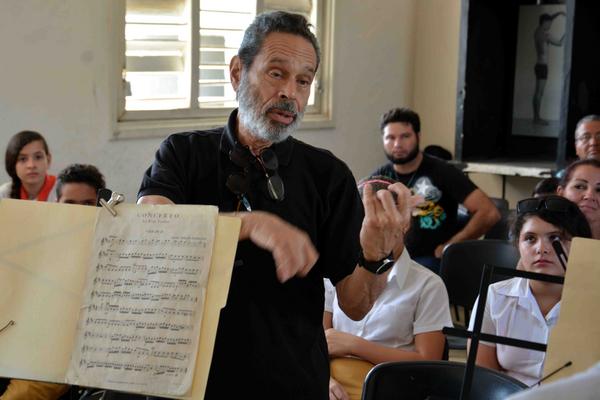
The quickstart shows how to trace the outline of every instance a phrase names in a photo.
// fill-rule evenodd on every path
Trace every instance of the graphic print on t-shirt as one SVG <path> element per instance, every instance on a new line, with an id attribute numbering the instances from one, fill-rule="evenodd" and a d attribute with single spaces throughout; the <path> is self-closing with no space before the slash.
<path id="1" fill-rule="evenodd" d="M 428 177 L 424 176 L 418 179 L 412 188 L 415 194 L 423 196 L 426 202 L 418 207 L 416 215 L 418 218 L 420 228 L 434 230 L 439 228 L 441 224 L 446 218 L 446 212 L 437 202 L 442 198 L 442 191 L 434 185 Z"/>

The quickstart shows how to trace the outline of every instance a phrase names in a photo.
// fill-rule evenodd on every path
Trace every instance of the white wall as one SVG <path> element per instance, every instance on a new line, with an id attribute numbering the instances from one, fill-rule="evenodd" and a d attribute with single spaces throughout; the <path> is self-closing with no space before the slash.
<path id="1" fill-rule="evenodd" d="M 113 81 L 114 39 L 111 30 L 111 16 L 121 0 L 0 0 L 0 148 L 2 152 L 11 135 L 23 129 L 39 130 L 47 137 L 54 159 L 51 171 L 55 173 L 71 162 L 85 162 L 97 165 L 105 175 L 109 186 L 126 194 L 128 201 L 134 201 L 143 172 L 151 162 L 161 139 L 112 140 L 114 101 L 110 87 Z M 334 103 L 335 129 L 301 130 L 296 136 L 312 144 L 329 149 L 348 163 L 357 178 L 364 176 L 385 160 L 381 147 L 378 120 L 381 113 L 394 106 L 409 106 L 418 111 L 422 118 L 423 146 L 434 142 L 454 151 L 456 92 L 460 14 L 460 0 L 336 0 L 334 46 L 335 59 Z M 536 181 L 509 177 L 506 186 L 506 194 L 512 204 L 529 193 Z M 501 196 L 501 182 L 498 176 L 486 174 L 472 174 L 474 181 L 492 196 Z M 8 180 L 4 168 L 0 168 L 0 183 Z"/>
<path id="2" fill-rule="evenodd" d="M 64 0 L 1 0 L 0 8 L 0 149 L 4 147 L 12 134 L 25 129 L 38 130 L 47 138 L 54 158 L 51 171 L 55 173 L 71 162 L 85 162 L 97 165 L 106 176 L 109 187 L 124 192 L 128 201 L 133 202 L 143 173 L 152 160 L 161 139 L 112 140 L 114 101 L 110 96 L 111 72 L 113 56 L 111 25 L 111 16 L 117 0 L 100 1 Z M 413 97 L 416 0 L 379 0 L 370 2 L 358 0 L 336 0 L 334 94 L 335 128 L 300 132 L 295 136 L 312 144 L 329 149 L 348 163 L 357 178 L 367 174 L 384 160 L 378 129 L 378 115 L 395 105 L 411 105 Z M 9 179 L 3 168 L 0 172 L 0 183 Z"/>
<path id="3" fill-rule="evenodd" d="M 350 0 L 337 0 L 334 47 L 335 51 L 334 92 L 334 113 L 337 127 L 333 130 L 304 132 L 298 137 L 318 146 L 328 148 L 350 165 L 357 179 L 368 174 L 385 161 L 379 128 L 379 118 L 382 113 L 395 106 L 411 105 L 413 90 L 415 5 L 417 1 L 403 0 L 382 0 L 372 1 Z"/>
<path id="4" fill-rule="evenodd" d="M 105 1 L 53 0 L 9 0 L 0 2 L 0 47 L 3 53 L 0 65 L 0 143 L 4 146 L 12 134 L 24 129 L 38 130 L 46 137 L 53 155 L 52 173 L 56 173 L 70 162 L 85 162 L 97 165 L 106 176 L 109 186 L 122 191 L 133 201 L 145 166 L 150 162 L 159 140 L 111 141 L 111 112 L 113 105 L 108 85 L 111 59 L 109 19 L 110 11 Z M 9 179 L 3 169 L 2 180 Z"/>
<path id="5" fill-rule="evenodd" d="M 414 89 L 413 103 L 415 110 L 421 115 L 422 147 L 431 144 L 435 144 L 445 147 L 454 153 L 455 141 L 456 93 L 458 70 L 458 54 L 460 15 L 460 0 L 427 0 L 418 2 L 416 22 L 416 33 Z"/>
<path id="6" fill-rule="evenodd" d="M 413 106 L 420 114 L 422 122 L 422 146 L 429 144 L 436 144 L 444 146 L 454 153 L 455 145 L 456 93 L 458 70 L 458 61 L 461 0 L 418 0 L 416 10 L 415 33 Z M 519 199 L 529 196 L 539 178 L 507 177 L 504 186 L 505 197 L 513 208 Z M 502 197 L 502 179 L 500 175 L 486 174 L 470 174 L 470 179 L 491 197 Z"/>

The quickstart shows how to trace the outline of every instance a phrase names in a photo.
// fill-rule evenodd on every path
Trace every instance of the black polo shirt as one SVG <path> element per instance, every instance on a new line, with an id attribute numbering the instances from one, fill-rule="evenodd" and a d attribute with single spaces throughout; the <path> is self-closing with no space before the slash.
<path id="1" fill-rule="evenodd" d="M 293 278 L 283 284 L 277 280 L 272 255 L 248 241 L 239 242 L 226 308 L 221 313 L 207 390 L 206 398 L 233 398 L 238 395 L 248 398 L 327 399 L 329 374 L 327 347 L 322 326 L 324 294 L 323 277 L 329 277 L 334 284 L 352 272 L 356 264 L 359 250 L 359 232 L 363 217 L 363 209 L 354 178 L 347 166 L 328 151 L 316 148 L 290 137 L 283 142 L 270 146 L 277 156 L 279 164 L 278 173 L 285 185 L 285 199 L 279 203 L 268 196 L 264 171 L 252 165 L 247 174 L 251 183 L 247 196 L 253 210 L 261 210 L 273 213 L 309 234 L 319 254 L 317 263 L 305 278 Z M 236 110 L 230 115 L 227 127 L 212 130 L 188 132 L 171 135 L 160 146 L 153 164 L 146 172 L 138 196 L 163 195 L 178 204 L 200 204 L 217 205 L 221 212 L 234 211 L 238 205 L 238 199 L 226 186 L 227 176 L 244 171 L 229 160 L 229 152 L 235 145 Z"/>

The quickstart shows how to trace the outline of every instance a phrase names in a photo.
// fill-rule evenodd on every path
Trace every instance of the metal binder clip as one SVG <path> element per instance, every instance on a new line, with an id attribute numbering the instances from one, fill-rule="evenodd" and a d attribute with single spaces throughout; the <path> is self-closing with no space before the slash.
<path id="1" fill-rule="evenodd" d="M 112 193 L 110 199 L 107 201 L 101 198 L 99 201 L 100 205 L 110 212 L 113 217 L 117 216 L 117 213 L 114 208 L 116 205 L 124 201 L 124 195 L 119 193 L 113 192 Z"/>

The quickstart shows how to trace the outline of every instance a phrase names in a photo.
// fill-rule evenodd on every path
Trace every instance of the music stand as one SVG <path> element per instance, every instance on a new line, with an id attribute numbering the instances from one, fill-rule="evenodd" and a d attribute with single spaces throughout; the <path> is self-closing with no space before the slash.
<path id="1" fill-rule="evenodd" d="M 466 338 L 470 338 L 471 340 L 463 381 L 460 394 L 460 400 L 465 400 L 469 398 L 473 377 L 478 346 L 480 340 L 517 347 L 546 352 L 547 348 L 546 344 L 528 341 L 490 334 L 481 333 L 481 327 L 487 298 L 488 288 L 494 275 L 499 275 L 513 277 L 519 277 L 553 283 L 564 284 L 564 277 L 530 272 L 493 266 L 494 265 L 484 264 L 479 292 L 479 300 L 477 306 L 473 330 L 446 327 L 442 329 L 444 334 Z"/>

